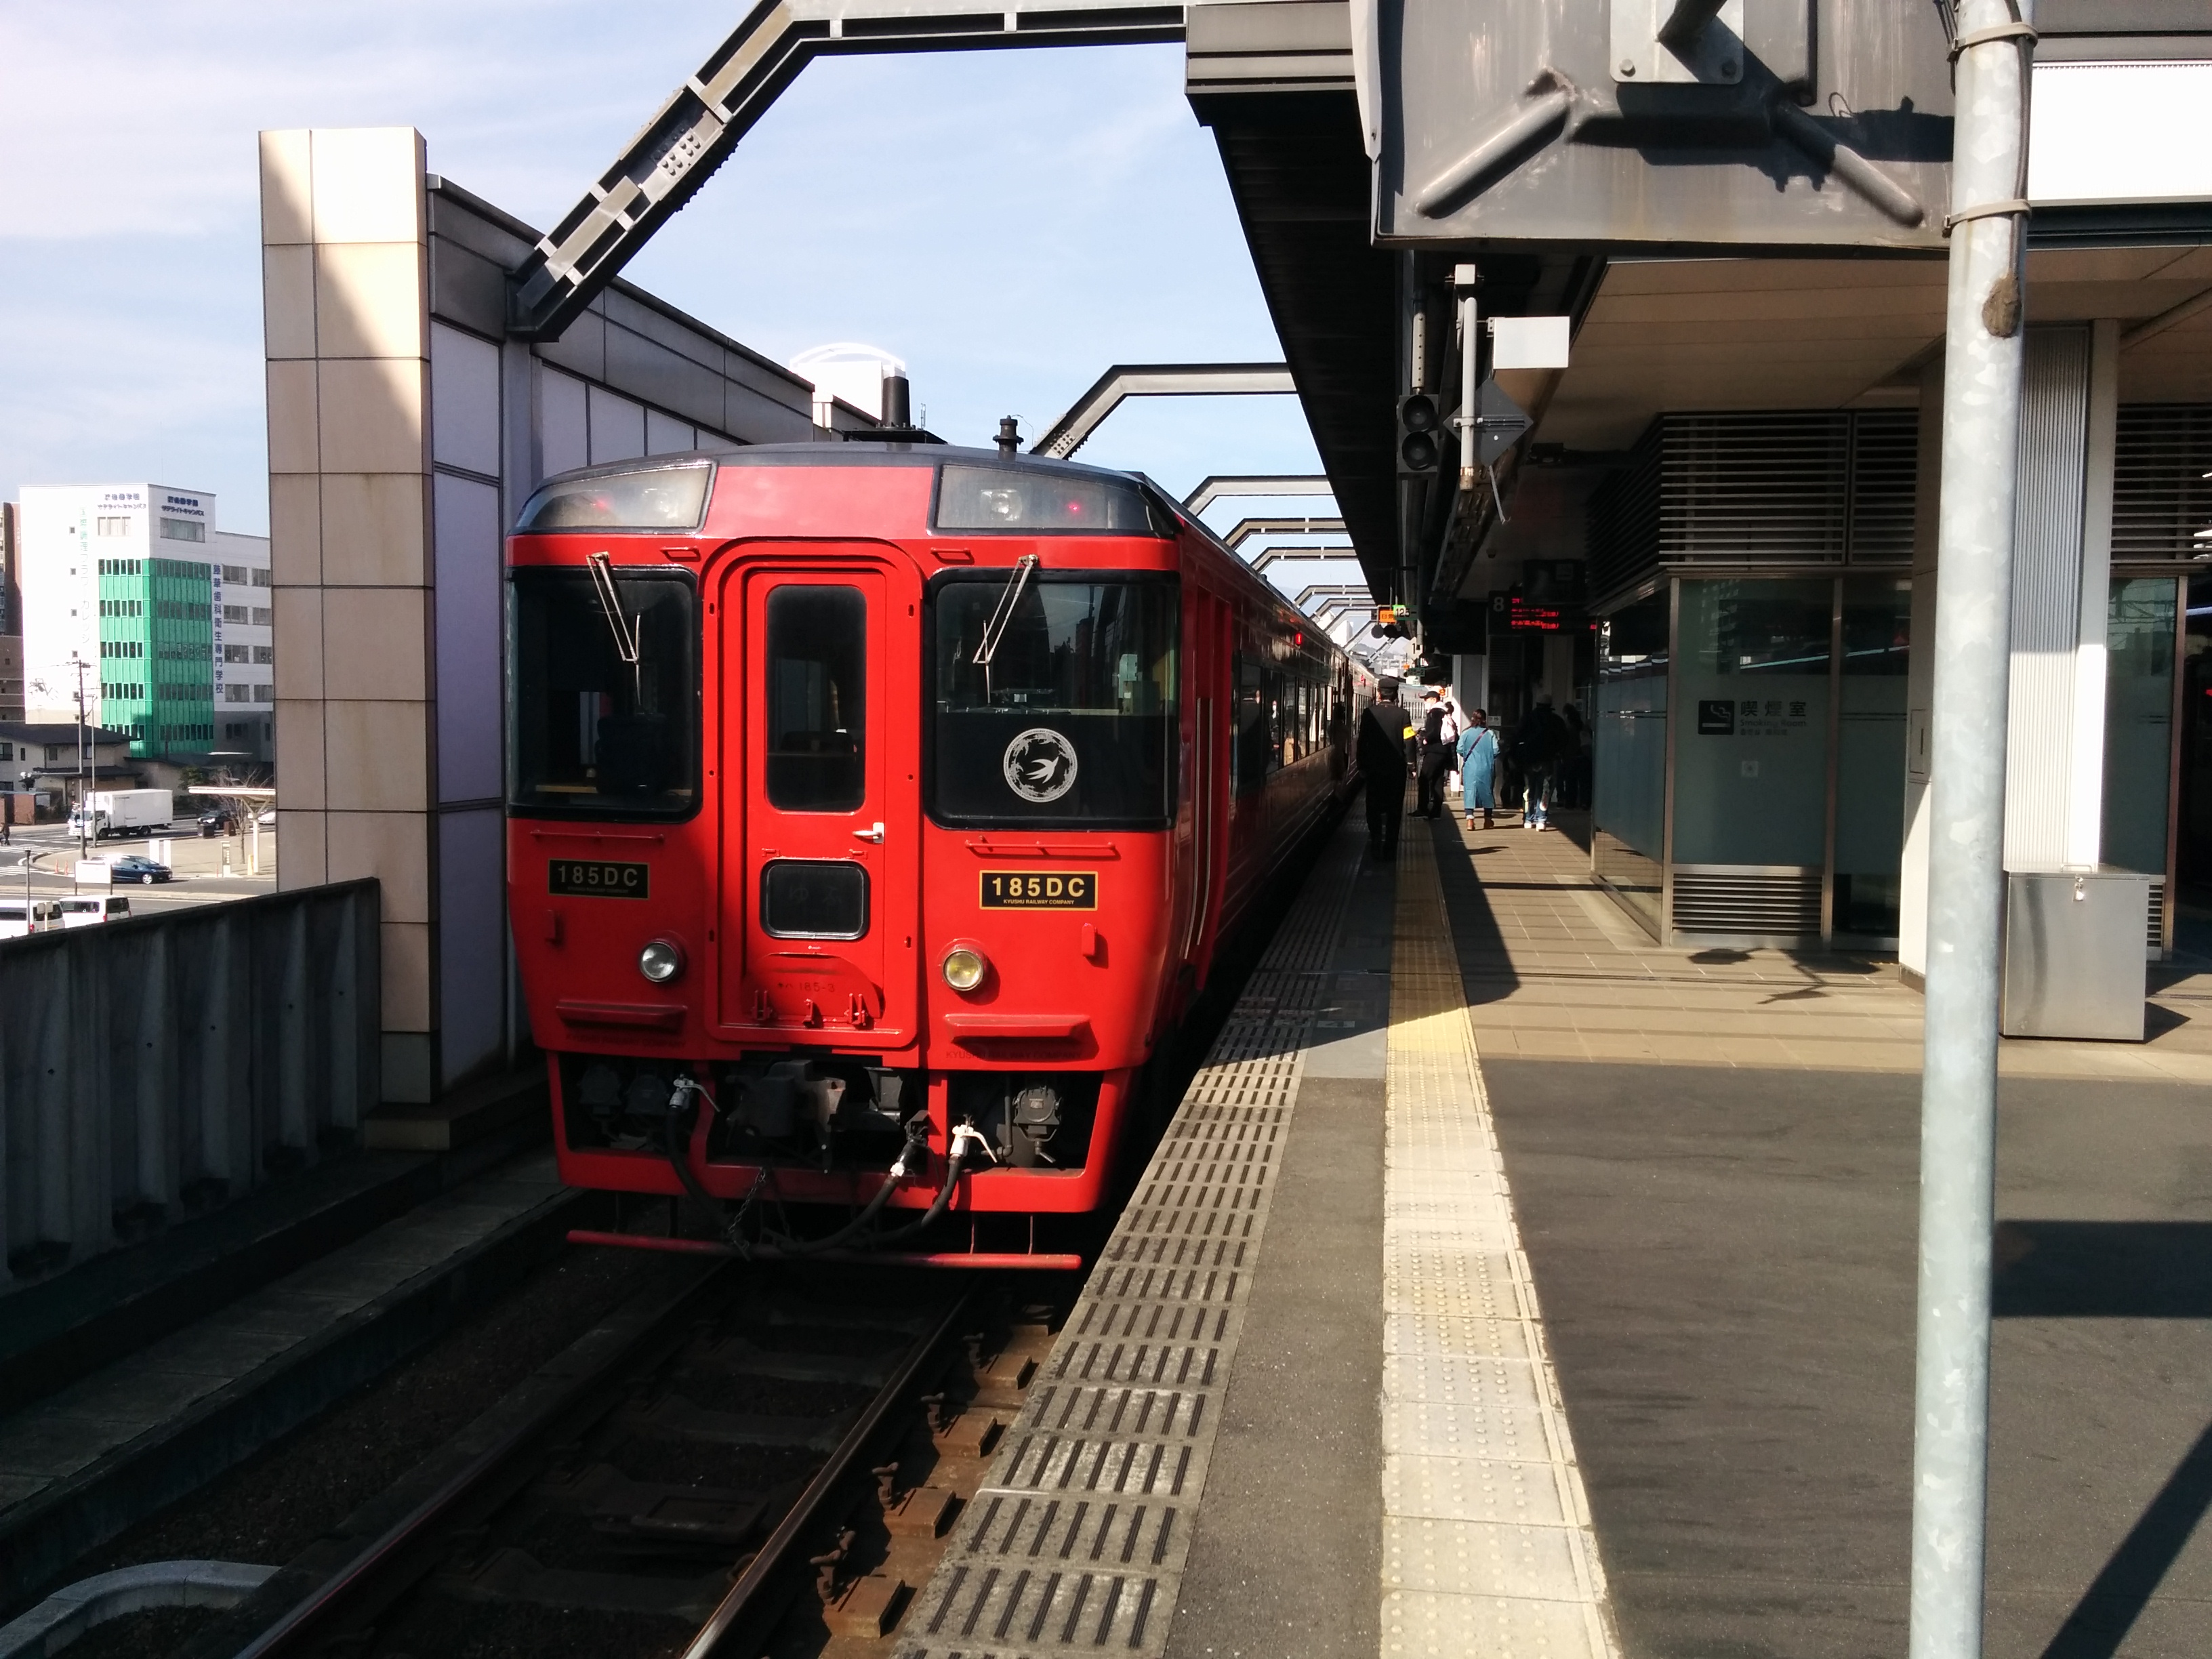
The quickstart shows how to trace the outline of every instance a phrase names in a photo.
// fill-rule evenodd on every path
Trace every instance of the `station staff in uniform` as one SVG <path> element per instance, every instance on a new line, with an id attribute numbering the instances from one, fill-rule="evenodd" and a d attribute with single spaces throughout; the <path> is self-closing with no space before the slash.
<path id="1" fill-rule="evenodd" d="M 1362 715 L 1357 745 L 1358 758 L 1365 788 L 1370 850 L 1378 859 L 1394 857 L 1403 814 L 1403 799 L 1408 767 L 1407 749 L 1413 728 L 1406 710 L 1398 703 L 1399 680 L 1391 678 L 1379 681 L 1376 697 Z"/>

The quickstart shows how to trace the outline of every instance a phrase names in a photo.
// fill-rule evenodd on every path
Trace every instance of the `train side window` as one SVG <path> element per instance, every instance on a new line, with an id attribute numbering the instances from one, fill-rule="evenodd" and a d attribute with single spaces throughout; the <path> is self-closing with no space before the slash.
<path id="1" fill-rule="evenodd" d="M 856 811 L 865 801 L 866 689 L 867 623 L 866 597 L 855 587 L 790 584 L 776 587 L 768 599 L 766 635 L 767 719 L 766 787 L 770 804 L 781 811 L 830 812 Z"/>
<path id="2" fill-rule="evenodd" d="M 1265 700 L 1265 674 L 1257 663 L 1240 653 L 1236 659 L 1235 714 L 1236 724 L 1232 751 L 1233 791 L 1240 796 L 1259 789 L 1265 781 L 1272 748 Z"/>

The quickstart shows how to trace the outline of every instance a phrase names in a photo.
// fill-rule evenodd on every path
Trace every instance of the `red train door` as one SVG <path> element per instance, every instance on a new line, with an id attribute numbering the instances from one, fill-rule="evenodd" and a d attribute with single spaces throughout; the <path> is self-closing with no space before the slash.
<path id="1" fill-rule="evenodd" d="M 726 1024 L 779 1031 L 821 1030 L 860 1045 L 897 1046 L 917 1029 L 915 940 L 918 919 L 918 576 L 905 561 L 867 549 L 766 547 L 748 555 L 734 574 L 723 611 L 725 680 L 743 690 L 725 701 L 725 757 L 734 811 L 724 828 L 722 1017 Z"/>
<path id="2" fill-rule="evenodd" d="M 1193 808 L 1188 913 L 1182 954 L 1193 969 L 1194 985 L 1205 984 L 1217 935 L 1214 923 L 1223 896 L 1228 855 L 1232 688 L 1226 684 L 1231 610 L 1209 592 L 1196 590 L 1189 611 L 1185 673 L 1193 704 L 1192 778 L 1189 796 Z"/>

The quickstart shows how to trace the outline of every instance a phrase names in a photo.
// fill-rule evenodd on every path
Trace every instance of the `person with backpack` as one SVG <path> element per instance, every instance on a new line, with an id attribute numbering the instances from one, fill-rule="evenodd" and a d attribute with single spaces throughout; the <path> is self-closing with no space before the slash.
<path id="1" fill-rule="evenodd" d="M 1525 781 L 1524 829 L 1547 830 L 1557 768 L 1564 748 L 1565 729 L 1553 708 L 1550 695 L 1540 695 L 1515 731 L 1511 757 Z"/>
<path id="2" fill-rule="evenodd" d="M 1424 710 L 1421 720 L 1415 815 L 1431 819 L 1440 816 L 1443 809 L 1444 780 L 1455 757 L 1452 744 L 1446 739 L 1444 708 L 1440 693 L 1431 687 L 1423 692 Z"/>

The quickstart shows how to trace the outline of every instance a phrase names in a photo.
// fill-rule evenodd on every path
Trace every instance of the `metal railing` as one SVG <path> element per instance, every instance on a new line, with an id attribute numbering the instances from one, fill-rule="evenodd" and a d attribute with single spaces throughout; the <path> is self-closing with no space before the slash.
<path id="1" fill-rule="evenodd" d="M 0 1229 L 7 1250 L 0 1291 L 148 1236 L 172 1221 L 214 1209 L 356 1139 L 360 1121 L 379 1100 L 380 884 L 368 878 L 0 941 Z"/>

